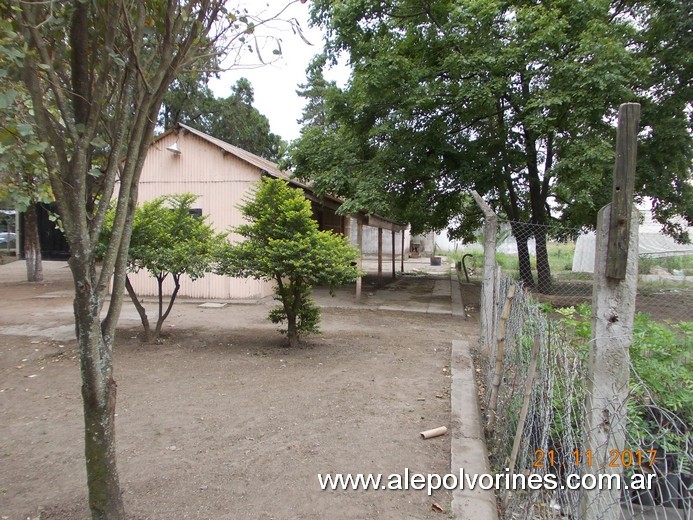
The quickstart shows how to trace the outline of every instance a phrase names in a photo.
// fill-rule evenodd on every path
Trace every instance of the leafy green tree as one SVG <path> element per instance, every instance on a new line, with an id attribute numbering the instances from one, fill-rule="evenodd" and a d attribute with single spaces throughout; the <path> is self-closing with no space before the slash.
<path id="1" fill-rule="evenodd" d="M 21 67 L 26 53 L 21 44 L 21 36 L 14 31 L 9 20 L 3 16 L 0 20 L 0 112 L 0 200 L 9 202 L 11 206 L 24 213 L 23 243 L 27 270 L 27 282 L 43 281 L 42 260 L 39 239 L 36 206 L 38 202 L 49 203 L 54 201 L 42 156 L 45 146 L 36 137 L 33 129 L 31 113 L 32 109 L 29 96 L 21 81 Z"/>
<path id="2" fill-rule="evenodd" d="M 165 95 L 159 115 L 159 124 L 165 129 L 169 129 L 180 123 L 196 126 L 207 124 L 207 117 L 212 116 L 215 106 L 216 99 L 208 85 L 208 76 L 192 71 L 176 78 Z"/>
<path id="3" fill-rule="evenodd" d="M 140 316 L 144 330 L 144 340 L 150 342 L 158 340 L 164 322 L 170 313 L 180 288 L 180 277 L 185 275 L 194 281 L 213 271 L 219 254 L 227 243 L 225 234 L 215 233 L 211 225 L 206 222 L 206 217 L 196 216 L 191 212 L 193 204 L 197 197 L 191 194 L 160 197 L 144 204 L 135 211 L 130 247 L 128 253 L 128 271 L 133 272 L 145 270 L 158 281 L 158 318 L 152 330 L 146 311 L 127 276 L 125 282 L 127 291 Z M 110 239 L 110 226 L 113 221 L 113 212 L 109 212 L 102 240 L 101 247 L 104 251 Z M 164 282 L 170 276 L 173 281 L 174 287 L 164 311 Z"/>
<path id="4" fill-rule="evenodd" d="M 359 273 L 354 264 L 358 254 L 345 238 L 330 231 L 319 231 L 317 222 L 312 218 L 311 205 L 300 190 L 289 187 L 288 183 L 279 179 L 264 179 L 255 192 L 252 200 L 247 200 L 241 208 L 242 214 L 250 222 L 233 230 L 244 239 L 227 249 L 221 260 L 219 272 L 228 276 L 262 279 L 276 282 L 275 299 L 282 304 L 270 312 L 269 319 L 274 323 L 287 322 L 286 332 L 290 348 L 297 346 L 301 335 L 319 332 L 320 311 L 311 296 L 313 285 L 328 285 L 331 290 L 338 285 L 354 281 Z"/>
<path id="5" fill-rule="evenodd" d="M 221 0 L 162 0 L 90 2 L 79 0 L 69 2 L 9 0 L 8 17 L 27 51 L 22 63 L 22 78 L 31 99 L 35 137 L 43 147 L 43 159 L 71 253 L 69 262 L 75 286 L 74 310 L 80 360 L 85 427 L 85 457 L 90 510 L 94 520 L 123 520 L 126 516 L 116 462 L 115 435 L 116 382 L 113 377 L 113 350 L 117 323 L 122 305 L 138 183 L 164 95 L 175 78 L 206 57 L 229 53 L 236 55 L 246 47 L 245 39 L 269 22 L 235 10 Z M 111 238 L 103 257 L 102 268 L 97 270 L 97 248 L 109 206 L 115 197 L 115 205 Z M 112 280 L 112 296 L 107 299 Z"/>
<path id="6" fill-rule="evenodd" d="M 253 106 L 254 92 L 250 82 L 245 78 L 239 79 L 232 89 L 231 95 L 225 98 L 216 98 L 207 85 L 205 76 L 197 74 L 180 77 L 174 84 L 165 97 L 160 120 L 167 129 L 179 122 L 186 124 L 224 141 L 270 160 L 278 160 L 285 146 L 281 137 L 271 132 L 268 119 Z"/>
<path id="7" fill-rule="evenodd" d="M 327 29 L 327 62 L 346 52 L 354 71 L 346 89 L 305 89 L 327 107 L 327 124 L 308 126 L 292 149 L 290 162 L 299 177 L 314 179 L 316 191 L 346 197 L 345 210 L 364 209 L 411 222 L 414 231 L 457 224 L 457 234 L 468 239 L 479 220 L 478 210 L 469 211 L 468 189 L 475 189 L 511 221 L 518 246 L 521 278 L 527 286 L 535 286 L 527 242 L 532 235 L 536 238 L 538 288 L 547 293 L 552 287 L 546 247 L 547 227 L 559 216 L 573 226 L 594 225 L 597 211 L 610 197 L 614 155 L 614 123 L 619 104 L 630 100 L 642 103 L 642 135 L 638 166 L 637 195 L 655 197 L 655 216 L 681 237 L 680 229 L 668 219 L 678 214 L 693 223 L 693 188 L 691 182 L 692 134 L 690 130 L 691 61 L 689 32 L 684 28 L 691 15 L 680 0 L 622 2 L 601 0 L 563 1 L 400 0 L 369 4 L 357 0 L 312 2 L 314 21 Z"/>
<path id="8" fill-rule="evenodd" d="M 331 92 L 339 92 L 335 81 L 329 81 L 324 78 L 324 69 L 327 64 L 327 57 L 323 54 L 319 54 L 313 58 L 307 69 L 307 83 L 299 85 L 299 89 L 296 91 L 298 95 L 306 99 L 306 105 L 303 111 L 303 115 L 299 122 L 309 127 L 316 127 L 323 128 L 327 126 L 329 122 L 328 113 L 328 105 L 326 101 Z"/>

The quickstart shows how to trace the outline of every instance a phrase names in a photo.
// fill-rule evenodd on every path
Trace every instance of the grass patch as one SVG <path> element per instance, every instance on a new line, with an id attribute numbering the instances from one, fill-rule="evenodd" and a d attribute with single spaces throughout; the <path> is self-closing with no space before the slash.
<path id="1" fill-rule="evenodd" d="M 682 271 L 684 275 L 689 276 L 693 275 L 693 255 L 688 255 L 686 256 L 673 256 L 653 258 L 651 257 L 640 257 L 639 259 L 638 270 L 639 274 L 651 274 L 654 268 L 658 267 L 665 269 L 670 272 L 677 271 Z"/>
<path id="2" fill-rule="evenodd" d="M 565 243 L 547 242 L 547 248 L 549 263 L 552 272 L 571 271 L 575 249 L 575 242 L 569 242 Z M 465 251 L 456 250 L 444 253 L 450 263 L 456 263 L 460 261 L 464 255 L 470 254 L 473 256 L 465 258 L 465 264 L 467 268 L 480 269 L 483 265 L 483 251 L 477 251 L 469 252 Z M 497 252 L 496 256 L 496 260 L 499 266 L 505 271 L 511 272 L 518 270 L 518 259 L 517 255 Z M 536 270 L 536 255 L 530 254 L 531 269 Z"/>

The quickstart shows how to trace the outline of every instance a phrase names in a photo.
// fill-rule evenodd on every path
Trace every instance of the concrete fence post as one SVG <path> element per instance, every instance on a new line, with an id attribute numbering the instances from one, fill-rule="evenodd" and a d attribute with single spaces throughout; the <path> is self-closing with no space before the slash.
<path id="1" fill-rule="evenodd" d="M 484 214 L 485 220 L 483 228 L 484 240 L 483 278 L 480 302 L 480 348 L 483 355 L 487 357 L 492 356 L 495 348 L 496 326 L 495 322 L 496 308 L 496 299 L 498 280 L 496 274 L 496 240 L 498 229 L 498 217 L 477 192 L 472 190 L 472 195 Z"/>
<path id="2" fill-rule="evenodd" d="M 587 473 L 620 474 L 624 468 L 609 463 L 626 449 L 627 402 L 629 390 L 630 362 L 629 348 L 631 344 L 637 286 L 638 240 L 638 213 L 632 211 L 637 131 L 640 105 L 629 103 L 621 106 L 619 114 L 616 162 L 614 178 L 613 203 L 601 209 L 598 216 L 592 309 L 592 329 L 588 364 L 585 430 L 585 443 L 580 449 L 581 465 Z M 587 520 L 617 520 L 621 518 L 620 491 L 616 485 L 609 489 L 582 490 L 579 519 Z"/>

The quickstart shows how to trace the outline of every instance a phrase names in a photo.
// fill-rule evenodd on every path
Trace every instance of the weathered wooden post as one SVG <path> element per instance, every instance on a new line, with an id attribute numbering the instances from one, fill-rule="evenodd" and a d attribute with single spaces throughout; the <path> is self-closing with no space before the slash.
<path id="1" fill-rule="evenodd" d="M 378 267 L 377 282 L 378 288 L 383 287 L 382 275 L 383 277 L 383 228 L 379 226 L 378 229 Z"/>
<path id="2" fill-rule="evenodd" d="M 584 473 L 619 475 L 624 468 L 610 464 L 616 454 L 617 458 L 625 448 L 630 361 L 629 350 L 631 344 L 637 285 L 638 241 L 638 213 L 633 211 L 633 196 L 640 104 L 628 103 L 620 106 L 617 136 L 613 191 L 613 202 L 601 209 L 598 216 L 592 309 L 592 328 L 588 366 L 585 432 L 585 445 L 580 447 Z M 582 490 L 579 518 L 586 520 L 616 520 L 621 518 L 620 489 L 613 484 L 610 489 Z M 588 456 L 593 466 L 584 466 Z"/>
<path id="3" fill-rule="evenodd" d="M 498 218 L 493 211 L 476 191 L 472 190 L 472 195 L 484 214 L 485 220 L 483 229 L 484 237 L 484 253 L 482 289 L 480 301 L 480 348 L 482 353 L 487 356 L 491 356 L 494 350 L 496 333 L 495 318 L 496 297 L 498 280 L 496 274 L 496 240 L 498 228 Z"/>
<path id="4" fill-rule="evenodd" d="M 404 258 L 405 238 L 405 229 L 400 230 L 401 236 L 401 257 L 400 261 L 401 273 L 404 273 Z"/>
<path id="5" fill-rule="evenodd" d="M 396 233 L 394 227 L 391 231 L 392 247 L 392 257 L 391 261 L 392 267 L 392 279 L 396 279 Z"/>
<path id="6" fill-rule="evenodd" d="M 359 272 L 362 272 L 363 268 L 363 224 L 360 218 L 357 222 L 357 244 L 359 255 L 357 260 Z M 362 293 L 362 275 L 359 275 L 356 281 L 356 298 L 359 299 Z"/>

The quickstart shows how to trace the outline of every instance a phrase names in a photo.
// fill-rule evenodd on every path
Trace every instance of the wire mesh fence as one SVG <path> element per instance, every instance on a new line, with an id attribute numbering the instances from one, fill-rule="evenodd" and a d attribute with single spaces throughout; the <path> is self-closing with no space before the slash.
<path id="1" fill-rule="evenodd" d="M 502 519 L 578 518 L 587 506 L 597 510 L 600 518 L 693 519 L 693 260 L 693 253 L 668 242 L 660 242 L 656 252 L 647 238 L 641 249 L 636 311 L 630 355 L 630 379 L 623 431 L 625 446 L 599 459 L 595 450 L 586 449 L 586 422 L 593 276 L 584 265 L 594 262 L 594 250 L 576 230 L 504 223 L 498 228 L 496 260 L 502 274 L 496 280 L 494 350 L 479 359 L 485 383 L 485 408 L 491 467 L 496 474 L 507 475 L 511 484 L 498 496 Z M 472 279 L 481 277 L 481 252 L 464 252 L 466 273 Z M 610 501 L 594 490 L 605 485 L 613 489 Z M 540 485 L 528 485 L 530 478 L 539 479 Z"/>
<path id="2" fill-rule="evenodd" d="M 525 287 L 533 289 L 536 299 L 541 302 L 550 301 L 559 306 L 567 306 L 591 302 L 592 294 L 595 247 L 595 232 L 582 233 L 581 229 L 510 222 L 500 223 L 496 239 L 497 244 L 496 261 L 506 275 L 518 280 Z M 640 232 L 639 241 L 637 311 L 646 313 L 658 320 L 668 320 L 673 322 L 693 321 L 693 244 L 677 244 L 674 239 L 657 232 Z M 464 277 L 465 271 L 470 281 L 480 281 L 483 263 L 483 248 L 479 243 L 452 253 L 450 257 L 457 261 Z M 541 242 L 537 250 L 537 237 L 547 237 L 545 246 Z M 652 223 L 641 226 L 646 229 L 654 229 Z M 644 217 L 646 223 L 650 220 Z"/>

